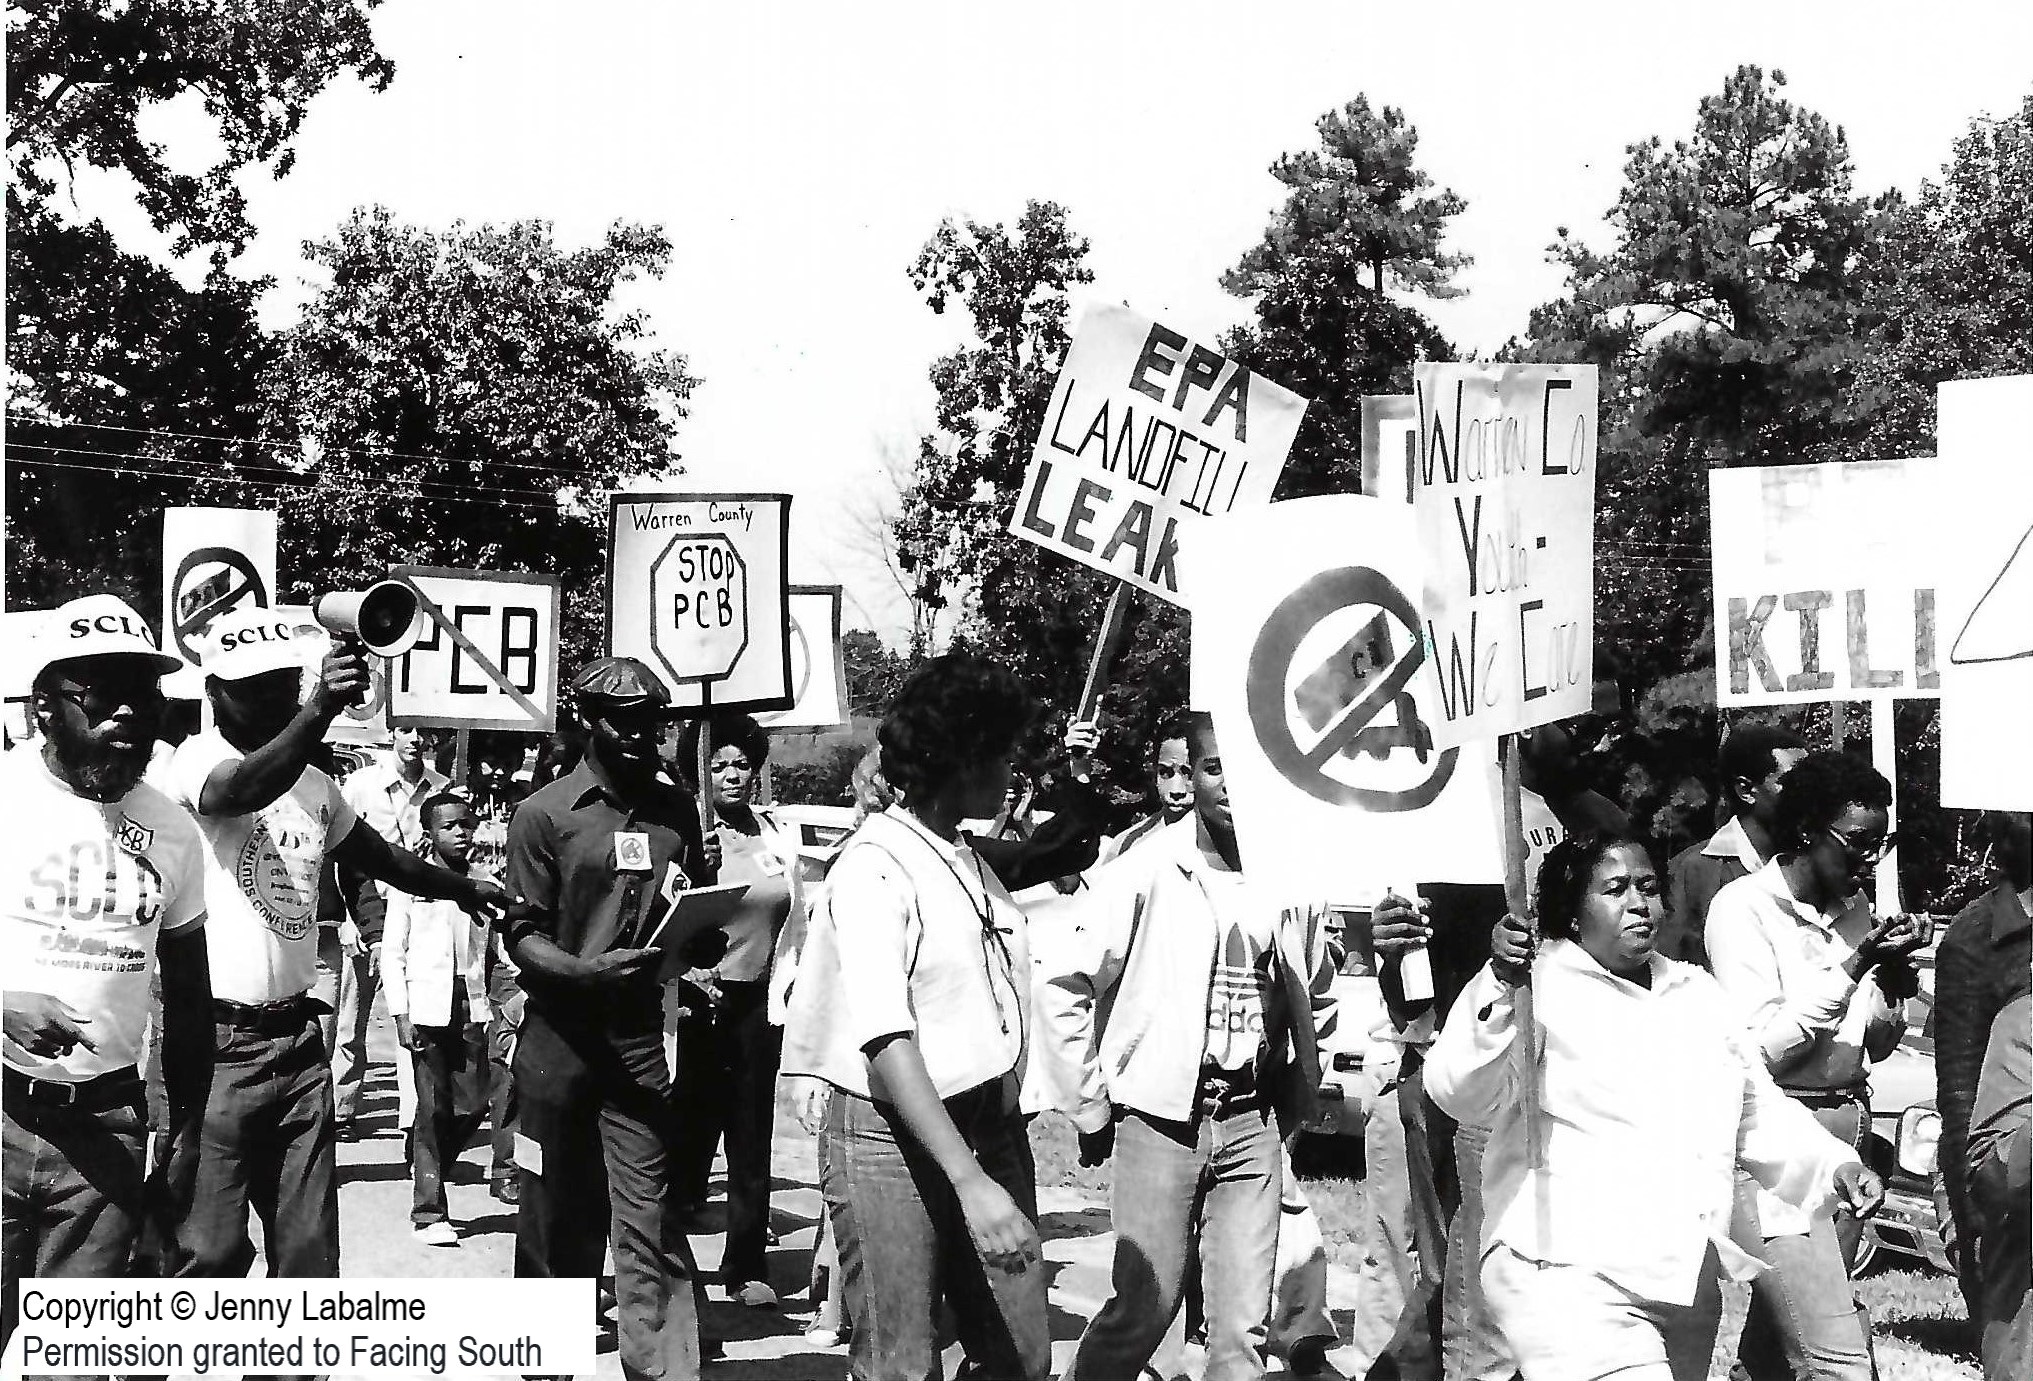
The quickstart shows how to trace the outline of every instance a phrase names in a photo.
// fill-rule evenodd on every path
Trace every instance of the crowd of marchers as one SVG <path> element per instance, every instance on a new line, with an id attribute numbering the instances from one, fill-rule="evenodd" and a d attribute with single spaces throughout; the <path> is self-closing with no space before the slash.
<path id="1" fill-rule="evenodd" d="M 826 1211 L 809 1334 L 870 1381 L 934 1378 L 953 1340 L 970 1376 L 1035 1381 L 1054 1366 L 1030 1121 L 1049 1110 L 1077 1126 L 1082 1161 L 1110 1165 L 1111 1295 L 1081 1332 L 1063 1376 L 1118 1381 L 1176 1369 L 1184 1338 L 1203 1343 L 1207 1381 L 1322 1372 L 1333 1349 L 1373 1377 L 1690 1380 L 1707 1374 L 1728 1279 L 1751 1282 L 1739 1364 L 1751 1378 L 1871 1378 L 1873 1329 L 1850 1278 L 1860 1232 L 1885 1190 L 1864 1160 L 1871 1070 L 1904 1036 L 1928 919 L 1873 911 L 1868 883 L 1889 848 L 1890 784 L 1865 762 L 1750 723 L 1721 745 L 1728 819 L 1668 863 L 1575 774 L 1557 725 L 1522 744 L 1534 883 L 1524 916 L 1495 887 L 1440 886 L 1350 909 L 1247 868 L 1213 721 L 1182 709 L 1148 745 L 1150 815 L 1105 837 L 1091 723 L 1070 725 L 1050 819 L 1032 819 L 1011 762 L 1039 707 L 1009 671 L 966 652 L 927 661 L 901 686 L 855 779 L 855 828 L 822 854 L 756 796 L 770 737 L 740 714 L 680 721 L 659 675 L 629 658 L 596 658 L 571 681 L 580 732 L 521 785 L 502 763 L 452 784 L 414 730 L 340 783 L 325 738 L 369 684 L 363 653 L 343 640 L 307 675 L 291 622 L 254 608 L 224 616 L 200 642 L 205 727 L 173 743 L 161 678 L 179 665 L 120 600 L 100 594 L 56 610 L 32 645 L 32 737 L 0 756 L 0 931 L 5 952 L 4 1340 L 24 1276 L 245 1277 L 261 1250 L 274 1277 L 339 1274 L 337 1142 L 358 1133 L 369 1014 L 379 992 L 406 1056 L 397 1063 L 417 1240 L 456 1249 L 444 1183 L 464 1147 L 490 1123 L 493 1193 L 515 1209 L 518 1277 L 598 1277 L 611 1256 L 619 1362 L 628 1377 L 696 1377 L 721 1351 L 699 1324 L 706 1285 L 693 1253 L 714 1154 L 725 1144 L 728 1204 L 719 1288 L 742 1306 L 780 1307 L 769 1269 L 772 1128 L 781 1084 L 816 1140 Z M 2033 1376 L 2028 986 L 2033 986 L 2033 819 L 1999 812 L 1983 818 L 1997 879 L 1939 938 L 1935 1004 L 1942 1172 L 1963 1289 L 1991 1381 Z M 1345 1327 L 1326 1310 L 1326 1268 L 1287 1146 L 1311 1114 L 1339 1011 L 1334 978 L 1352 959 L 1376 972 L 1384 997 L 1366 1152 L 1363 1290 Z M 658 939 L 686 890 L 743 884 L 729 921 L 672 950 Z M 1402 959 L 1425 949 L 1434 993 L 1408 997 Z"/>

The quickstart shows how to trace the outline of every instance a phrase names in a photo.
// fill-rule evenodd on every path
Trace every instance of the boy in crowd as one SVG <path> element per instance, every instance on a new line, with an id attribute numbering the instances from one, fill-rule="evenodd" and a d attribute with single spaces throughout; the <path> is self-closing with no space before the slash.
<path id="1" fill-rule="evenodd" d="M 486 1114 L 488 1062 L 484 1031 L 491 1014 L 483 966 L 488 935 L 453 902 L 418 898 L 390 891 L 383 940 L 384 995 L 401 1044 L 414 1060 L 417 1106 L 414 1143 L 412 1223 L 418 1240 L 432 1246 L 457 1247 L 459 1239 L 448 1217 L 444 1181 Z M 441 791 L 424 802 L 420 811 L 426 859 L 455 874 L 470 874 L 475 820 L 472 808 L 462 797 Z"/>

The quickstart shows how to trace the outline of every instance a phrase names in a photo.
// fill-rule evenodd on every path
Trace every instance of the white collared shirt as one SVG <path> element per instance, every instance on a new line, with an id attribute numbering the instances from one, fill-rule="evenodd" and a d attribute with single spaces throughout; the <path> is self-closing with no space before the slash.
<path id="1" fill-rule="evenodd" d="M 1720 858 L 1735 858 L 1750 874 L 1759 871 L 1767 861 L 1760 855 L 1743 828 L 1741 816 L 1733 816 L 1715 832 L 1700 851 L 1704 856 Z"/>
<path id="2" fill-rule="evenodd" d="M 464 983 L 470 1022 L 484 1022 L 492 1019 L 484 974 L 487 931 L 453 901 L 419 898 L 397 891 L 390 894 L 382 941 L 383 988 L 390 1016 L 408 1016 L 415 1026 L 444 1027 L 450 1024 L 455 984 Z M 444 866 L 434 852 L 429 861 Z"/>
<path id="3" fill-rule="evenodd" d="M 420 813 L 422 803 L 447 787 L 449 779 L 426 764 L 414 785 L 403 780 L 392 752 L 347 777 L 341 790 L 354 812 L 392 846 L 420 853 L 425 843 Z"/>
<path id="4" fill-rule="evenodd" d="M 1544 1154 L 1541 1168 L 1529 1167 L 1522 1095 L 1524 1064 L 1515 993 L 1485 967 L 1458 999 L 1427 1058 L 1425 1090 L 1441 1108 L 1462 1122 L 1493 1127 L 1483 1167 L 1486 1212 L 1482 1253 L 1501 1245 L 1533 1260 L 1585 1268 L 1641 1298 L 1682 1305 L 1692 1303 L 1710 1246 L 1739 1279 L 1755 1273 L 1758 1264 L 1729 1242 L 1736 1167 L 1740 1166 L 1806 1213 L 1828 1203 L 1836 1169 L 1858 1157 L 1774 1086 L 1754 1054 L 1743 1050 L 1734 1013 L 1714 979 L 1694 966 L 1653 956 L 1649 989 L 1611 974 L 1571 940 L 1547 943 L 1532 967 L 1533 1009 L 1544 1052 L 1538 1083 Z"/>

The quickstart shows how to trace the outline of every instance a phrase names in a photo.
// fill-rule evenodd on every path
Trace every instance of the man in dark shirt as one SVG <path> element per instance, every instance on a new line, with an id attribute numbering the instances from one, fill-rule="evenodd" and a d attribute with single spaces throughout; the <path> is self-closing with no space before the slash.
<path id="1" fill-rule="evenodd" d="M 1940 1127 L 1938 1160 L 1956 1233 L 1958 1272 L 1971 1320 L 1981 1325 L 1983 1300 L 1973 1245 L 1978 1227 L 1968 1188 L 1965 1153 L 1986 1047 L 1995 1017 L 2012 998 L 2033 986 L 2033 844 L 2033 813 L 1996 811 L 1985 814 L 1982 825 L 2002 878 L 1957 915 L 1940 940 L 1935 963 L 1936 992 L 1932 1015 Z"/>
<path id="2" fill-rule="evenodd" d="M 662 1041 L 662 951 L 649 946 L 656 913 L 676 892 L 713 878 L 695 807 L 681 791 L 657 780 L 658 741 L 671 697 L 656 673 L 632 658 L 600 658 L 574 680 L 579 709 L 590 731 L 586 755 L 573 769 L 526 799 L 509 825 L 508 885 L 527 899 L 534 914 L 506 932 L 528 1000 L 514 1064 L 522 1120 L 513 1140 L 520 1177 L 516 1275 L 540 1278 L 598 1277 L 611 1233 L 621 1364 L 626 1378 L 694 1378 L 699 1372 L 699 1334 L 694 1265 L 670 1182 L 669 1076 Z"/>
<path id="3" fill-rule="evenodd" d="M 1723 886 L 1760 868 L 1775 852 L 1773 829 L 1780 779 L 1808 750 L 1800 736 L 1773 724 L 1751 723 L 1732 730 L 1720 753 L 1722 789 L 1730 817 L 1708 840 L 1690 846 L 1670 860 L 1671 902 L 1657 949 L 1667 957 L 1708 967 L 1704 926 L 1710 903 Z"/>

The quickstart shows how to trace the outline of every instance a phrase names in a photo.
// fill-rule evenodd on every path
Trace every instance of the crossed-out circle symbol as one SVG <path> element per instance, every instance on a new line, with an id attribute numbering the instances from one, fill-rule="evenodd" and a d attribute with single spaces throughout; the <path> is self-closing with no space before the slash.
<path id="1" fill-rule="evenodd" d="M 1281 774 L 1306 793 L 1329 804 L 1380 813 L 1420 809 L 1435 800 L 1453 774 L 1459 751 L 1451 749 L 1435 755 L 1431 772 L 1421 783 L 1399 791 L 1356 786 L 1330 775 L 1323 769 L 1384 708 L 1399 697 L 1426 657 L 1416 607 L 1381 573 L 1368 567 L 1345 567 L 1316 574 L 1278 603 L 1251 649 L 1245 695 L 1251 723 L 1268 760 Z M 1300 747 L 1293 729 L 1288 688 L 1294 659 L 1307 634 L 1341 609 L 1360 605 L 1374 605 L 1405 626 L 1410 648 L 1380 678 L 1370 684 L 1311 748 Z"/>
<path id="2" fill-rule="evenodd" d="M 265 608 L 269 602 L 269 593 L 261 576 L 248 556 L 236 548 L 214 546 L 198 548 L 185 556 L 178 567 L 170 588 L 171 606 L 165 613 L 175 645 L 186 661 L 195 663 L 200 660 L 192 642 L 194 636 L 202 633 L 216 618 L 246 603 Z M 237 583 L 229 582 L 226 593 L 187 613 L 181 607 L 187 580 L 199 567 L 208 564 L 222 565 L 239 578 Z"/>

